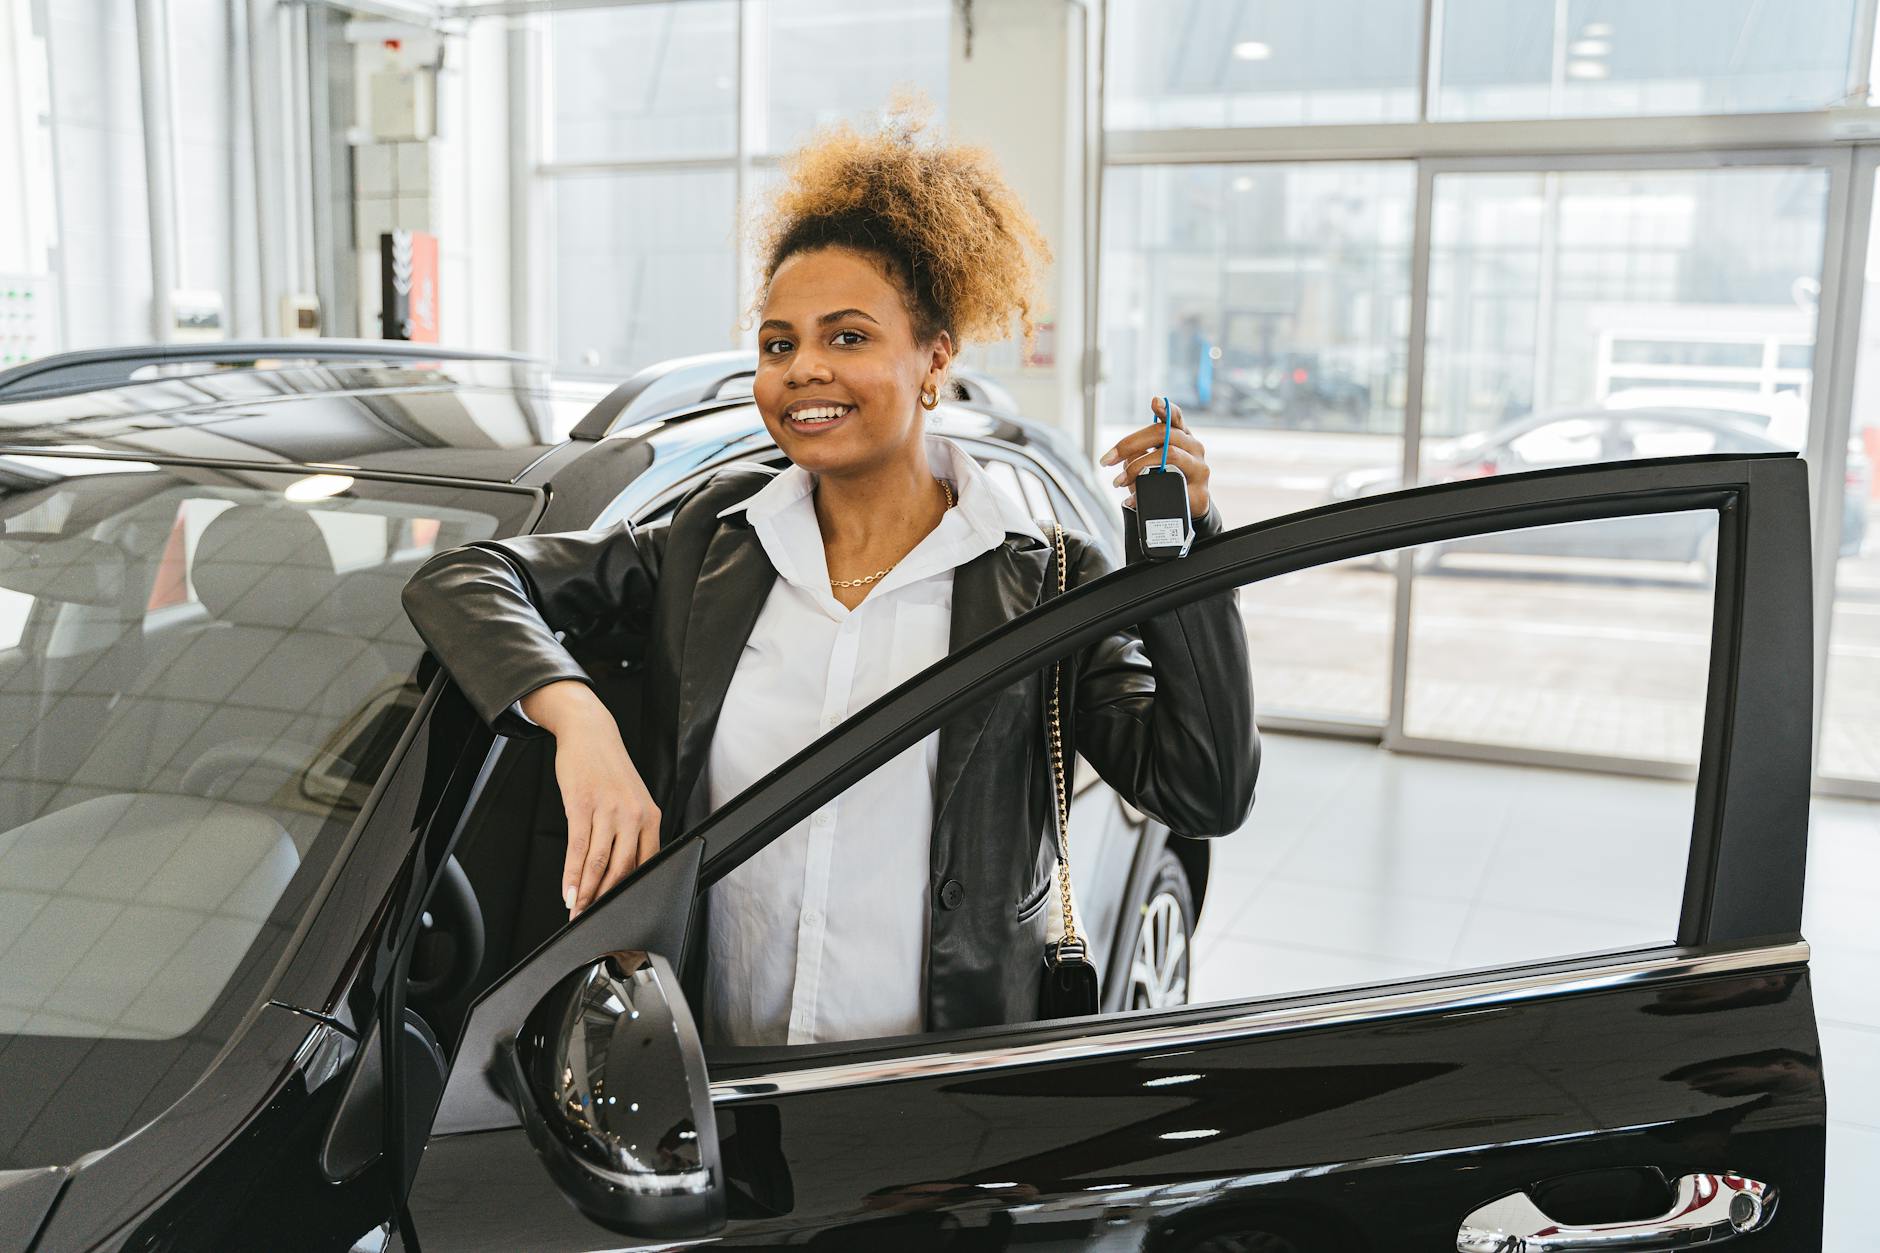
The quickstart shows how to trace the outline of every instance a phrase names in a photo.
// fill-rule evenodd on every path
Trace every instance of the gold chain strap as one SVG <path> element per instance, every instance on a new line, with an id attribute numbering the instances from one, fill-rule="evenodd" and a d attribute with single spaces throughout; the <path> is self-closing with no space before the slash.
<path id="1" fill-rule="evenodd" d="M 1053 665 L 1053 684 L 1049 709 L 1050 746 L 1057 808 L 1058 873 L 1064 945 L 1079 944 L 1075 929 L 1069 859 L 1068 832 L 1069 803 L 1063 755 L 1060 705 L 1062 660 Z M 1058 523 L 1053 527 L 1056 553 L 1058 594 L 1062 595 L 1066 588 L 1066 552 L 1063 527 Z"/>

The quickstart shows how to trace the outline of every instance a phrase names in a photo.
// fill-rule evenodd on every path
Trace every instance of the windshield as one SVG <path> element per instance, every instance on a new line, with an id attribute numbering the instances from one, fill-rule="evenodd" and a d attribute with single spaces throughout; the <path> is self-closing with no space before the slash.
<path id="1" fill-rule="evenodd" d="M 437 549 L 518 530 L 530 506 L 529 496 L 320 474 L 180 467 L 98 458 L 0 456 L 0 1169 L 58 1163 L 112 1142 L 162 1109 L 198 1076 L 254 1002 L 421 698 L 415 677 L 422 649 L 398 596 L 414 568 Z M 82 1081 L 83 1102 L 59 1097 Z"/>

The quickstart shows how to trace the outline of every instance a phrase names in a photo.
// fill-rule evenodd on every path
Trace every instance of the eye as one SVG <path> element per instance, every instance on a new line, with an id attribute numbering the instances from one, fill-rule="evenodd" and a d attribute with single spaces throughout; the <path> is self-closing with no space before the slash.
<path id="1" fill-rule="evenodd" d="M 852 336 L 856 337 L 854 342 L 866 342 L 866 336 L 861 332 L 851 329 L 846 329 L 836 333 L 836 338 L 839 342 L 843 336 Z"/>
<path id="2" fill-rule="evenodd" d="M 791 341 L 780 338 L 767 341 L 764 346 L 764 352 L 769 355 L 781 355 L 773 351 L 780 345 L 784 346 L 786 349 L 791 346 Z"/>

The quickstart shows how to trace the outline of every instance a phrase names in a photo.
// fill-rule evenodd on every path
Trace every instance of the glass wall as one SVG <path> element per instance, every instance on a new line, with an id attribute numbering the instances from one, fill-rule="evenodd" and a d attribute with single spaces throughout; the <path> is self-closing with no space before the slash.
<path id="1" fill-rule="evenodd" d="M 1445 120 L 1750 113 L 1823 108 L 1845 99 L 1858 0 L 1651 0 L 1437 0 L 1432 116 Z"/>
<path id="2" fill-rule="evenodd" d="M 1101 339 L 1105 363 L 1099 445 L 1149 421 L 1145 398 L 1164 393 L 1178 404 L 1207 447 L 1215 499 L 1230 526 L 1324 504 L 1341 479 L 1392 473 L 1400 461 L 1415 171 L 1407 162 L 1121 168 L 1109 171 L 1105 188 Z M 1392 586 L 1388 572 L 1370 563 L 1341 563 L 1249 588 L 1249 624 L 1259 641 L 1267 674 L 1261 706 L 1270 712 L 1382 722 L 1388 702 Z"/>
<path id="3" fill-rule="evenodd" d="M 951 12 L 948 1 L 677 0 L 673 2 L 562 10 L 546 16 L 542 83 L 546 118 L 541 156 L 550 244 L 533 299 L 544 312 L 551 356 L 563 371 L 618 376 L 659 360 L 750 343 L 737 325 L 750 258 L 740 258 L 736 219 L 741 174 L 746 202 L 754 202 L 780 156 L 821 125 L 843 119 L 864 125 L 900 87 L 913 88 L 934 103 L 937 121 L 944 119 Z"/>
<path id="4" fill-rule="evenodd" d="M 1106 74 L 1106 124 L 1113 129 L 1345 123 L 1412 120 L 1418 116 L 1419 47 L 1422 0 L 1326 0 L 1308 5 L 1276 0 L 1111 0 L 1108 9 L 1110 56 Z"/>
<path id="5" fill-rule="evenodd" d="M 553 163 L 734 156 L 739 95 L 734 77 L 738 28 L 737 0 L 706 0 L 702 2 L 559 11 L 549 19 L 550 58 L 544 84 L 549 98 L 546 158 Z"/>
<path id="6" fill-rule="evenodd" d="M 1413 0 L 1328 0 L 1306 5 L 1277 0 L 1111 0 L 1105 124 L 1116 130 L 1385 122 L 1758 113 L 1817 109 L 1866 97 L 1864 89 L 1849 91 L 1859 0 L 1451 0 Z M 1431 40 L 1428 108 L 1418 100 L 1425 20 Z"/>
<path id="7" fill-rule="evenodd" d="M 1873 465 L 1880 456 L 1880 246 L 1880 200 L 1876 198 L 1876 212 L 1870 225 L 1864 286 L 1863 312 L 1852 392 L 1852 430 L 1843 477 L 1844 505 L 1839 515 L 1840 535 L 1819 746 L 1819 774 L 1833 778 L 1880 783 L 1880 552 L 1868 539 L 1868 524 L 1876 491 Z"/>
<path id="8" fill-rule="evenodd" d="M 1636 457 L 1804 449 L 1830 171 L 1815 165 L 1752 168 L 1435 174 L 1421 468 L 1424 483 Z M 1716 539 L 1712 515 L 1684 514 L 1510 534 L 1494 545 L 1444 546 L 1422 552 L 1414 565 L 1404 735 L 1666 763 L 1696 762 L 1702 711 L 1702 641 L 1707 635 Z M 1489 604 L 1522 606 L 1482 630 Z"/>
<path id="9" fill-rule="evenodd" d="M 1143 398 L 1165 392 L 1183 405 L 1209 448 L 1217 497 L 1230 525 L 1397 489 L 1411 460 L 1419 483 L 1638 457 L 1809 450 L 1824 312 L 1820 307 L 1848 159 L 1799 117 L 1793 141 L 1734 151 L 1729 114 L 1806 114 L 1867 97 L 1871 47 L 1861 0 L 1658 0 L 1391 0 L 1306 6 L 1225 0 L 1110 0 L 1104 104 L 1106 130 L 1119 137 L 1102 184 L 1096 444 L 1144 421 Z M 1682 773 L 1695 758 L 1701 713 L 1689 661 L 1709 613 L 1717 539 L 1708 518 L 1669 515 L 1627 527 L 1562 528 L 1416 551 L 1403 564 L 1350 562 L 1262 584 L 1248 622 L 1262 655 L 1262 709 L 1268 717 L 1381 728 L 1386 743 Z M 1864 539 L 1880 436 L 1867 435 L 1871 377 L 1857 386 L 1847 473 L 1817 490 L 1817 527 L 1840 531 L 1841 564 L 1820 771 L 1880 781 L 1880 694 L 1867 701 L 1862 614 Z M 1647 118 L 1715 115 L 1720 127 L 1674 137 Z M 1403 447 L 1411 363 L 1420 365 L 1415 458 Z M 1259 129 L 1325 125 L 1326 142 Z M 1418 260 L 1427 260 L 1427 290 L 1411 291 Z M 1541 120 L 1583 119 L 1571 136 Z"/>

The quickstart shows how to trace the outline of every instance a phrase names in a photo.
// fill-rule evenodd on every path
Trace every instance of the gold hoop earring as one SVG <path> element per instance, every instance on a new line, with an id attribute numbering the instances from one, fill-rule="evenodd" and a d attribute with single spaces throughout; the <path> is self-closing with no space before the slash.
<path id="1" fill-rule="evenodd" d="M 926 410 L 931 411 L 937 408 L 939 401 L 937 389 L 923 389 L 920 395 L 920 404 Z"/>

